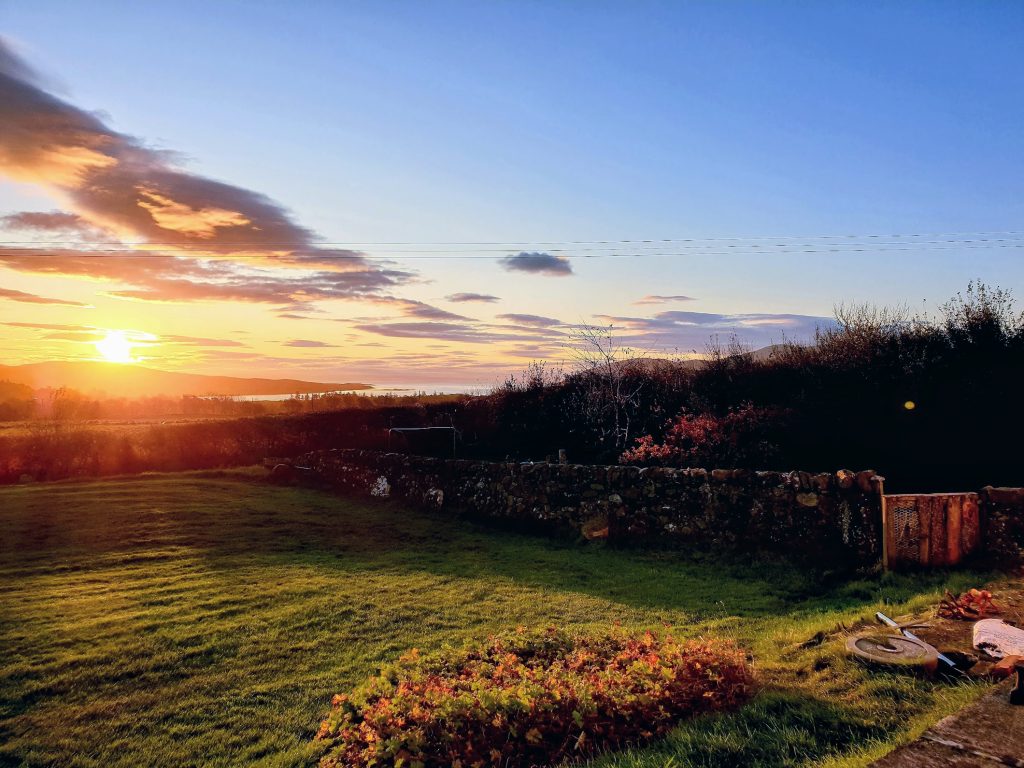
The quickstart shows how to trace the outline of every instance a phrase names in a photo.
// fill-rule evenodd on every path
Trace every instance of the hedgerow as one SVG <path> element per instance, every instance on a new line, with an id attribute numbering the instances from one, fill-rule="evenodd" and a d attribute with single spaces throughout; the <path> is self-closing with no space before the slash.
<path id="1" fill-rule="evenodd" d="M 667 634 L 630 635 L 620 629 L 597 635 L 576 635 L 553 629 L 539 634 L 523 631 L 491 638 L 481 647 L 423 657 L 414 649 L 349 695 L 335 695 L 329 715 L 316 736 L 328 744 L 320 767 L 469 768 L 542 766 L 645 740 L 666 732 L 682 718 L 737 706 L 752 694 L 753 678 L 744 654 L 731 643 L 702 640 L 682 642 Z"/>

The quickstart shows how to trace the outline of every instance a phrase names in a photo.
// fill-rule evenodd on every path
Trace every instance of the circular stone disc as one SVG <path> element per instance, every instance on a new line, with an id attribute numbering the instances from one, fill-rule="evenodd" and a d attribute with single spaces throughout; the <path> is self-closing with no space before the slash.
<path id="1" fill-rule="evenodd" d="M 871 633 L 848 638 L 846 643 L 847 651 L 856 658 L 864 662 L 877 665 L 891 666 L 906 669 L 921 669 L 928 672 L 936 670 L 938 664 L 937 651 L 921 641 L 898 635 Z"/>

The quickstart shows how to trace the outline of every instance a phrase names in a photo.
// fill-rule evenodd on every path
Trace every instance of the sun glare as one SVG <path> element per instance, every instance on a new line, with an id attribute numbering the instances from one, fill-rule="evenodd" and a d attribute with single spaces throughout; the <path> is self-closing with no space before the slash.
<path id="1" fill-rule="evenodd" d="M 102 340 L 95 342 L 95 346 L 104 359 L 109 362 L 125 364 L 137 362 L 131 355 L 133 344 L 123 331 L 108 331 L 106 336 Z"/>

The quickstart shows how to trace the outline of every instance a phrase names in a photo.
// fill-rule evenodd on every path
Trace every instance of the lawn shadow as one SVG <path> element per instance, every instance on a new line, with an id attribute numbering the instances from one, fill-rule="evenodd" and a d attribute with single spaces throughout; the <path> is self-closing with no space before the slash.
<path id="1" fill-rule="evenodd" d="M 320 565 L 353 570 L 386 568 L 474 581 L 509 582 L 554 592 L 583 594 L 636 609 L 684 612 L 694 620 L 728 617 L 756 618 L 852 609 L 879 603 L 901 603 L 925 592 L 940 591 L 948 585 L 955 590 L 987 581 L 992 576 L 969 570 L 907 573 L 831 573 L 818 571 L 783 560 L 712 552 L 696 547 L 675 549 L 614 548 L 606 544 L 517 531 L 486 521 L 470 519 L 446 512 L 427 512 L 410 508 L 399 502 L 347 498 L 306 490 L 327 517 L 294 541 L 299 550 Z"/>
<path id="2" fill-rule="evenodd" d="M 729 617 L 776 617 L 791 613 L 852 608 L 881 601 L 902 602 L 924 591 L 939 589 L 950 581 L 971 583 L 973 575 L 942 573 L 853 577 L 815 572 L 781 561 L 712 554 L 695 549 L 674 551 L 626 549 L 518 532 L 442 512 L 429 513 L 394 502 L 347 498 L 309 488 L 283 488 L 245 477 L 212 478 L 154 475 L 143 488 L 137 480 L 52 485 L 45 507 L 31 508 L 32 494 L 24 496 L 31 514 L 0 519 L 5 544 L 0 549 L 0 570 L 13 567 L 26 574 L 36 568 L 52 573 L 56 553 L 64 570 L 172 559 L 184 552 L 200 553 L 211 567 L 232 568 L 238 556 L 268 558 L 276 562 L 349 572 L 390 570 L 497 584 L 510 583 L 561 593 L 577 593 L 636 609 L 681 612 L 695 620 Z M 54 493 L 68 492 L 75 502 L 72 508 L 53 503 Z"/>
<path id="3" fill-rule="evenodd" d="M 816 765 L 828 757 L 845 754 L 891 735 L 885 727 L 868 719 L 854 708 L 811 696 L 800 690 L 773 689 L 760 692 L 753 700 L 734 712 L 705 716 L 682 723 L 664 738 L 644 745 L 605 754 L 591 763 L 589 768 L 630 768 L 634 766 L 673 765 L 691 768 L 769 768 Z"/>

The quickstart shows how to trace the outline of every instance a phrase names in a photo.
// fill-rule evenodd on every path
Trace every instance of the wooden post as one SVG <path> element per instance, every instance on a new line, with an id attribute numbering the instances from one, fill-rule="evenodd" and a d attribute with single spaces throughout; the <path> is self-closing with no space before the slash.
<path id="1" fill-rule="evenodd" d="M 980 526 L 979 503 L 977 494 L 971 493 L 965 496 L 961 512 L 961 550 L 965 556 L 972 554 L 979 547 L 981 526 Z"/>
<path id="2" fill-rule="evenodd" d="M 956 566 L 962 558 L 961 537 L 961 532 L 963 496 L 952 496 L 947 499 L 946 512 L 946 540 L 947 564 Z"/>
<path id="3" fill-rule="evenodd" d="M 879 491 L 881 495 L 881 501 L 882 547 L 882 557 L 883 571 L 889 571 L 892 567 L 891 558 L 895 548 L 895 542 L 893 535 L 892 527 L 889 522 L 887 506 L 887 497 L 884 493 L 883 483 L 879 481 Z"/>
<path id="4" fill-rule="evenodd" d="M 920 540 L 919 541 L 919 562 L 922 566 L 926 566 L 931 563 L 932 553 L 932 543 L 931 510 L 928 504 L 922 502 L 924 496 L 917 497 L 917 508 L 919 523 Z"/>

